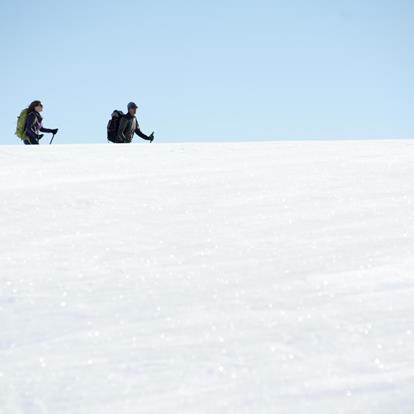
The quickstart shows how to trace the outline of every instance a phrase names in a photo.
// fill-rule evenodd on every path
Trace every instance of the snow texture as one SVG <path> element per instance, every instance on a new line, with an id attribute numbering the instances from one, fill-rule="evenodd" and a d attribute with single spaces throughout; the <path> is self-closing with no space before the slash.
<path id="1" fill-rule="evenodd" d="M 2 414 L 217 413 L 336 414 L 342 413 L 413 414 L 414 403 L 414 142 L 407 141 L 349 142 L 294 142 L 274 143 L 0 147 L 0 410 Z"/>

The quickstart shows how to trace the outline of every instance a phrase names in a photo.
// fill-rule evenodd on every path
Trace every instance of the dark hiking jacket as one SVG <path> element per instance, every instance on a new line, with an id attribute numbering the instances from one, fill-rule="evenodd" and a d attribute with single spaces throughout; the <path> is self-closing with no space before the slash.
<path id="1" fill-rule="evenodd" d="M 51 129 L 44 128 L 42 123 L 43 119 L 39 113 L 35 111 L 29 113 L 28 116 L 25 129 L 25 135 L 31 140 L 33 140 L 38 141 L 40 133 L 52 133 Z"/>
<path id="2" fill-rule="evenodd" d="M 131 143 L 135 133 L 140 137 L 145 140 L 150 140 L 150 137 L 141 132 L 136 116 L 132 116 L 128 113 L 122 117 L 120 121 L 117 140 L 122 143 Z"/>

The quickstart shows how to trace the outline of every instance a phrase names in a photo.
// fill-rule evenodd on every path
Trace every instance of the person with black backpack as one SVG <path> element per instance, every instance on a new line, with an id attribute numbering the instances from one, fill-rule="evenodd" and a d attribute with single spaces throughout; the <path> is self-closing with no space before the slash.
<path id="1" fill-rule="evenodd" d="M 136 116 L 137 111 L 138 107 L 134 102 L 130 102 L 127 107 L 128 111 L 126 115 L 121 111 L 115 110 L 112 115 L 112 119 L 109 121 L 107 129 L 108 133 L 108 141 L 115 143 L 131 143 L 135 133 L 139 136 L 139 137 L 152 143 L 154 139 L 154 132 L 148 136 L 143 133 L 140 129 Z"/>
<path id="2" fill-rule="evenodd" d="M 40 140 L 44 135 L 40 133 L 50 133 L 56 135 L 59 129 L 52 129 L 44 128 L 42 123 L 43 119 L 41 113 L 43 110 L 43 104 L 39 101 L 33 101 L 29 106 L 27 110 L 27 120 L 25 124 L 24 135 L 23 141 L 25 145 L 38 145 Z"/>

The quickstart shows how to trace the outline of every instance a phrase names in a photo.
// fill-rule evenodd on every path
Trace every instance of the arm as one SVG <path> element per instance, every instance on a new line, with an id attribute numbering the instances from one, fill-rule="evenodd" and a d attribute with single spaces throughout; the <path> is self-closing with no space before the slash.
<path id="1" fill-rule="evenodd" d="M 117 138 L 118 142 L 126 142 L 126 138 L 124 134 L 125 131 L 128 124 L 128 119 L 127 121 L 126 117 L 122 117 L 120 121 Z"/>
<path id="2" fill-rule="evenodd" d="M 143 133 L 140 129 L 138 121 L 136 121 L 136 126 L 135 133 L 141 138 L 145 140 L 151 141 L 152 138 Z"/>
<path id="3" fill-rule="evenodd" d="M 54 133 L 55 130 L 50 129 L 42 127 L 40 130 L 40 132 L 47 133 Z"/>
<path id="4" fill-rule="evenodd" d="M 140 129 L 139 126 L 138 126 L 135 131 L 136 134 L 141 138 L 145 140 L 150 140 L 151 138 L 143 133 Z"/>

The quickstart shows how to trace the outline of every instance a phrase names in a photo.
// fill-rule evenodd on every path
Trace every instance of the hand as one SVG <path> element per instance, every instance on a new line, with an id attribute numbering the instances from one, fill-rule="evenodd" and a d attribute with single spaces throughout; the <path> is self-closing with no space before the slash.
<path id="1" fill-rule="evenodd" d="M 149 137 L 150 144 L 151 143 L 152 143 L 155 137 L 154 138 L 154 133 L 153 131 Z"/>
<path id="2" fill-rule="evenodd" d="M 53 135 L 56 135 L 58 133 L 59 129 L 52 129 L 51 131 Z"/>
<path id="3" fill-rule="evenodd" d="M 38 135 L 37 138 L 39 140 L 41 140 L 44 136 L 44 134 L 40 134 L 42 135 Z"/>

